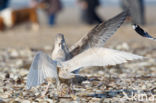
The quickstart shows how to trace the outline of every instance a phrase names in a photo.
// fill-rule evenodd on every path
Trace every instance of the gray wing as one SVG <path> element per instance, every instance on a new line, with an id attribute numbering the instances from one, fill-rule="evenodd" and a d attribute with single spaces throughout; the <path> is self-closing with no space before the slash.
<path id="1" fill-rule="evenodd" d="M 128 11 L 125 11 L 121 13 L 109 20 L 100 24 L 99 24 L 92 29 L 88 34 L 83 37 L 75 44 L 70 48 L 70 52 L 72 56 L 74 56 L 80 53 L 86 49 L 92 47 L 103 47 L 107 39 L 109 39 L 120 26 L 124 21 L 128 15 Z"/>
<path id="2" fill-rule="evenodd" d="M 57 65 L 55 61 L 54 61 L 47 55 L 42 52 L 38 52 L 35 56 L 33 61 L 31 65 L 29 73 L 27 77 L 27 81 L 26 85 L 27 89 L 29 89 L 33 86 L 36 86 L 41 84 L 46 81 L 45 80 L 45 79 L 50 77 L 51 78 L 57 78 L 58 76 L 57 77 L 57 72 L 56 65 Z"/>

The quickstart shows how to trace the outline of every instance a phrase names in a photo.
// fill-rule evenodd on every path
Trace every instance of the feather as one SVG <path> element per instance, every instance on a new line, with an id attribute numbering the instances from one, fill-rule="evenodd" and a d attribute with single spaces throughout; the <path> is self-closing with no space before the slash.
<path id="1" fill-rule="evenodd" d="M 87 50 L 72 58 L 72 59 L 65 62 L 61 62 L 63 63 L 61 64 L 63 69 L 67 69 L 70 73 L 71 72 L 78 69 L 78 68 L 92 66 L 103 66 L 114 65 L 124 63 L 130 60 L 141 59 L 144 57 L 136 55 L 135 54 L 129 53 L 123 51 L 119 51 L 111 49 L 94 47 L 95 48 L 91 48 Z"/>
<path id="2" fill-rule="evenodd" d="M 88 48 L 93 47 L 103 47 L 105 43 L 116 31 L 121 25 L 124 21 L 128 15 L 128 11 L 125 11 L 121 13 L 109 20 L 100 24 L 99 24 L 92 29 L 89 33 L 80 39 L 77 43 L 72 46 L 69 50 L 72 56 L 74 56 L 82 52 Z"/>
<path id="3" fill-rule="evenodd" d="M 46 81 L 45 80 L 45 79 L 50 77 L 51 78 L 58 78 L 57 73 L 57 67 L 56 69 L 57 63 L 54 61 L 47 55 L 42 52 L 37 52 L 37 54 L 36 54 L 32 63 L 30 69 L 27 79 L 27 84 L 26 82 L 27 89 L 29 89 L 33 86 L 36 86 L 41 84 Z"/>

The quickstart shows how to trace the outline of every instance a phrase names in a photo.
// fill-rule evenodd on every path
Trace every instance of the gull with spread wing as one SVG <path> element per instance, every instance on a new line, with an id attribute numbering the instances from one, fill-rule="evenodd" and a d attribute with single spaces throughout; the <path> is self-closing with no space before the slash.
<path id="1" fill-rule="evenodd" d="M 65 42 L 64 37 L 62 34 L 58 34 L 55 41 L 54 49 L 52 53 L 52 57 L 50 57 L 46 54 L 42 52 L 38 52 L 34 58 L 30 68 L 30 71 L 27 78 L 27 83 L 26 85 L 28 89 L 29 89 L 34 86 L 40 85 L 41 84 L 47 80 L 49 86 L 49 84 L 51 80 L 55 80 L 58 88 L 60 86 L 60 82 L 67 82 L 76 75 L 79 75 L 72 72 L 79 69 L 90 66 L 103 66 L 114 65 L 124 63 L 130 60 L 141 59 L 142 59 L 142 56 L 139 56 L 134 54 L 116 50 L 104 48 L 103 47 L 107 39 L 109 39 L 125 20 L 129 12 L 125 11 L 124 11 L 111 19 L 94 27 L 88 34 L 83 37 L 75 44 L 70 48 L 68 49 Z"/>

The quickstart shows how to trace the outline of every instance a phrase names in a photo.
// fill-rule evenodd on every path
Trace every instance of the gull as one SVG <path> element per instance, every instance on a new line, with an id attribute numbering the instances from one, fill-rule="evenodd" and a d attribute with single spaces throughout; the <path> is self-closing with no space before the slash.
<path id="1" fill-rule="evenodd" d="M 132 26 L 135 31 L 140 35 L 143 37 L 144 37 L 151 40 L 155 40 L 156 42 L 156 38 L 154 38 L 150 35 L 148 34 L 150 33 L 148 33 L 142 29 L 139 25 L 135 24 L 132 25 Z"/>
<path id="2" fill-rule="evenodd" d="M 68 48 L 65 41 L 64 36 L 64 35 L 60 33 L 56 35 L 55 43 L 54 48 L 52 52 L 51 57 L 52 59 L 58 62 L 61 61 L 65 61 L 71 58 L 71 56 Z"/>
<path id="3" fill-rule="evenodd" d="M 27 89 L 31 89 L 30 88 L 41 84 L 47 81 L 49 87 L 49 84 L 55 82 L 58 88 L 59 86 L 60 88 L 60 83 L 66 83 L 69 85 L 71 79 L 80 74 L 75 74 L 72 72 L 80 69 L 84 69 L 85 67 L 94 66 L 103 66 L 114 65 L 124 63 L 130 60 L 142 59 L 143 57 L 134 54 L 116 50 L 105 48 L 103 47 L 105 43 L 114 33 L 117 30 L 127 17 L 128 13 L 127 11 L 124 11 L 111 19 L 94 27 L 88 34 L 83 37 L 69 49 L 68 48 L 65 42 L 64 36 L 62 34 L 58 34 L 56 37 L 54 48 L 51 57 L 46 54 L 42 52 L 37 52 L 30 67 L 30 69 L 29 73 L 27 77 L 27 84 L 26 82 Z"/>

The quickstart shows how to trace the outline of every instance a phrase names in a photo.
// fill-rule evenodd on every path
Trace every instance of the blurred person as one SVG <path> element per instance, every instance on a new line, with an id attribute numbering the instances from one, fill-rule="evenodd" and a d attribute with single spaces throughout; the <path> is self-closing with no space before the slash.
<path id="1" fill-rule="evenodd" d="M 47 11 L 48 15 L 48 22 L 50 26 L 53 26 L 55 23 L 56 16 L 58 12 L 60 12 L 62 8 L 62 4 L 60 0 L 42 0 L 41 2 L 45 4 L 45 10 Z"/>
<path id="2" fill-rule="evenodd" d="M 145 15 L 144 4 L 144 0 L 121 0 L 121 2 L 120 3 L 123 10 L 128 9 L 130 10 L 130 12 L 132 19 L 132 23 L 137 24 L 144 25 L 145 23 Z"/>
<path id="3" fill-rule="evenodd" d="M 31 8 L 35 8 L 37 13 L 37 16 L 39 24 L 43 25 L 47 25 L 48 23 L 48 16 L 46 10 L 45 11 L 44 7 L 45 9 L 44 4 L 41 3 L 42 0 L 31 0 L 30 2 L 30 6 Z"/>
<path id="4" fill-rule="evenodd" d="M 0 11 L 8 7 L 9 1 L 10 0 L 0 0 Z"/>
<path id="5" fill-rule="evenodd" d="M 32 6 L 41 8 L 45 10 L 48 16 L 48 24 L 51 26 L 53 26 L 55 23 L 56 16 L 58 12 L 60 12 L 62 8 L 62 4 L 60 0 L 32 0 L 32 5 L 31 3 Z"/>
<path id="6" fill-rule="evenodd" d="M 102 19 L 97 15 L 96 10 L 97 8 L 100 4 L 99 0 L 78 0 L 78 4 L 79 3 L 82 10 L 82 17 L 81 15 L 82 21 L 83 21 L 88 24 L 92 24 L 101 23 L 102 21 Z"/>

